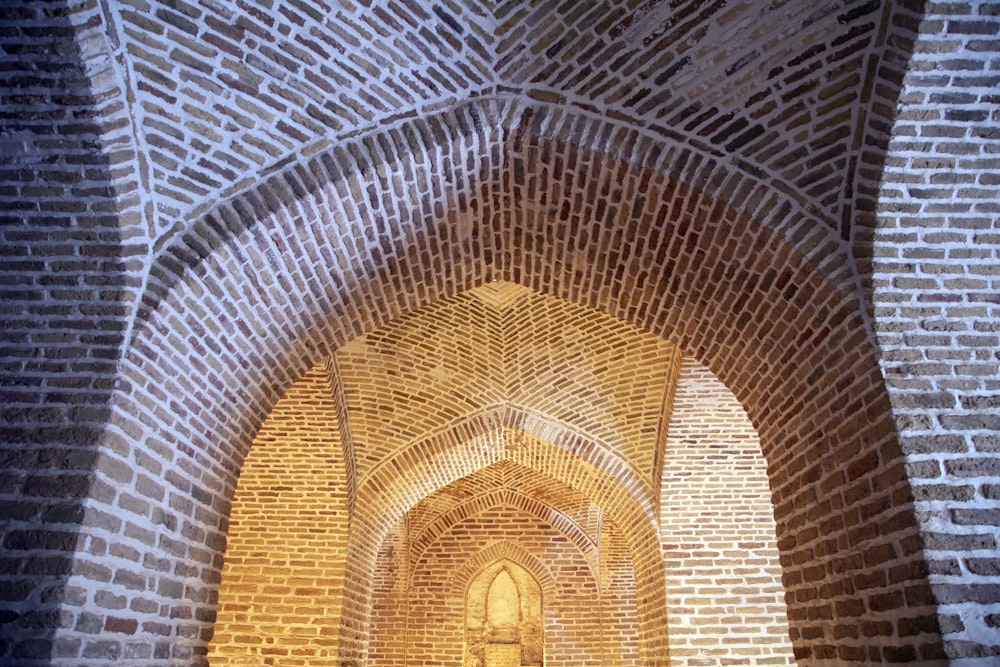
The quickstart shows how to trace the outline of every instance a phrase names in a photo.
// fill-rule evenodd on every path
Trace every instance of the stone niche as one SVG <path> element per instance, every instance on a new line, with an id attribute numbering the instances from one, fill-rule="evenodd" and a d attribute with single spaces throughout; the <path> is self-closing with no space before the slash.
<path id="1" fill-rule="evenodd" d="M 542 599 L 540 585 L 527 570 L 510 560 L 502 559 L 480 570 L 472 579 L 467 589 L 464 667 L 518 667 L 539 666 L 543 664 Z"/>

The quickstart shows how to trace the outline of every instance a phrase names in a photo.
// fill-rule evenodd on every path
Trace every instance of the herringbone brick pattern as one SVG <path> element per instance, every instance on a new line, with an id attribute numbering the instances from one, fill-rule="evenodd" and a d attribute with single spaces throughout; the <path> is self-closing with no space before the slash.
<path id="1" fill-rule="evenodd" d="M 117 7 L 108 15 L 128 57 L 121 74 L 134 89 L 130 101 L 138 138 L 134 150 L 147 159 L 149 194 L 158 201 L 153 236 L 175 234 L 174 219 L 187 219 L 217 199 L 245 188 L 251 181 L 334 142 L 483 95 L 520 96 L 544 104 L 571 105 L 586 111 L 602 110 L 635 127 L 730 155 L 750 173 L 765 173 L 803 201 L 811 201 L 814 214 L 846 234 L 851 220 L 841 213 L 857 164 L 857 147 L 850 137 L 868 111 L 856 101 L 870 96 L 883 8 L 870 1 L 817 7 L 803 3 L 782 3 L 759 12 L 751 28 L 746 6 L 721 3 L 682 2 L 505 3 L 495 7 L 476 2 L 432 4 L 397 0 L 365 3 L 308 4 L 282 1 L 259 7 L 175 2 L 154 8 Z M 718 43 L 739 44 L 739 48 L 718 52 Z"/>
<path id="2" fill-rule="evenodd" d="M 494 308 L 481 293 L 485 287 L 430 306 L 355 340 L 337 352 L 337 363 L 344 388 L 360 484 L 365 484 L 369 470 L 444 427 L 477 412 L 501 405 L 516 405 L 572 429 L 620 456 L 648 489 L 656 488 L 653 466 L 664 396 L 676 379 L 670 375 L 673 346 L 656 336 L 642 336 L 634 328 L 595 311 L 526 291 L 502 308 Z"/>
<path id="3" fill-rule="evenodd" d="M 737 662 L 787 661 L 772 584 L 774 548 L 779 555 L 789 638 L 799 664 L 959 660 L 978 667 L 996 660 L 997 492 L 997 270 L 998 10 L 995 2 L 592 1 L 240 0 L 25 1 L 0 7 L 0 662 L 30 665 L 204 664 L 217 612 L 244 613 L 216 602 L 227 534 L 272 551 L 308 524 L 286 495 L 328 500 L 351 521 L 318 520 L 338 542 L 322 563 L 317 535 L 303 537 L 311 580 L 297 582 L 319 610 L 338 625 L 321 658 L 353 666 L 406 653 L 410 576 L 449 596 L 503 559 L 515 562 L 549 591 L 590 571 L 604 600 L 604 639 L 582 638 L 581 664 L 597 649 L 646 666 L 688 660 L 723 643 Z M 270 623 L 288 665 L 316 631 L 288 605 Z M 736 555 L 709 537 L 683 535 L 691 524 L 738 539 L 734 523 L 754 535 Z M 561 606 L 566 651 L 596 619 Z M 707 405 L 736 431 L 674 421 Z M 716 565 L 741 574 L 722 591 L 707 583 Z M 249 496 L 274 512 L 249 519 L 238 507 Z M 458 568 L 433 549 L 447 542 L 467 557 Z M 747 427 L 732 398 L 745 410 L 759 444 L 730 435 Z M 234 542 L 231 567 L 261 566 Z M 471 517 L 488 516 L 504 529 L 498 542 Z M 555 570 L 542 555 L 544 538 L 560 544 Z M 741 629 L 758 621 L 770 630 L 758 643 Z M 762 616 L 734 613 L 759 597 Z M 278 488 L 281 476 L 302 478 L 295 491 Z M 529 544 L 514 541 L 520 524 L 531 526 Z M 734 465 L 718 470 L 712 450 Z M 434 577 L 454 570 L 449 589 Z"/>

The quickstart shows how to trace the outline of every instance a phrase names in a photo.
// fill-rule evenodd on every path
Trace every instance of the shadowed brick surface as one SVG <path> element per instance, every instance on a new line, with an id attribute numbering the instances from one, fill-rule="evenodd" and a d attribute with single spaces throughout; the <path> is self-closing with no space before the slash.
<path id="1" fill-rule="evenodd" d="M 0 311 L 2 319 L 0 506 L 0 661 L 22 664 L 205 664 L 214 627 L 229 646 L 240 602 L 218 603 L 228 533 L 234 540 L 228 567 L 246 566 L 256 520 L 241 497 L 280 502 L 278 476 L 302 477 L 296 496 L 328 493 L 336 544 L 316 571 L 340 600 L 322 602 L 332 638 L 319 653 L 340 665 L 399 664 L 412 635 L 405 633 L 413 580 L 442 591 L 446 544 L 465 555 L 446 597 L 503 558 L 518 564 L 551 593 L 567 581 L 596 581 L 609 616 L 573 616 L 572 591 L 551 598 L 568 625 L 553 641 L 584 645 L 580 665 L 597 651 L 643 665 L 678 664 L 725 643 L 744 660 L 789 660 L 780 642 L 718 639 L 726 610 L 684 626 L 685 586 L 712 568 L 672 571 L 688 542 L 665 537 L 685 524 L 668 493 L 707 460 L 678 445 L 687 438 L 711 449 L 717 433 L 677 419 L 694 414 L 683 378 L 699 377 L 713 416 L 733 428 L 713 446 L 730 453 L 717 478 L 745 471 L 749 515 L 726 515 L 724 498 L 704 487 L 689 502 L 746 530 L 739 555 L 708 542 L 702 551 L 769 575 L 734 591 L 760 602 L 775 638 L 785 614 L 792 655 L 801 664 L 910 662 L 988 665 L 1000 654 L 997 584 L 998 501 L 997 154 L 1000 13 L 992 2 L 508 2 L 376 0 L 357 2 L 28 2 L 0 8 Z M 307 441 L 330 450 L 315 467 L 281 449 Z M 284 659 L 316 627 L 292 622 Z M 559 568 L 539 554 L 544 539 L 560 543 Z M 296 507 L 287 522 L 259 532 L 294 534 Z M 776 604 L 776 557 L 786 605 Z M 756 444 L 735 451 L 737 431 Z"/>
<path id="2" fill-rule="evenodd" d="M 129 481 L 132 472 L 123 468 L 95 478 L 96 444 L 109 417 L 108 403 L 115 384 L 116 367 L 141 284 L 138 277 L 144 246 L 121 233 L 128 220 L 136 218 L 133 169 L 134 155 L 118 142 L 128 123 L 103 49 L 89 42 L 100 22 L 94 7 L 66 8 L 46 3 L 13 3 L 0 10 L 0 352 L 0 630 L 0 662 L 46 660 L 52 652 L 75 654 L 82 648 L 79 639 L 52 648 L 53 633 L 73 622 L 60 615 L 60 605 L 78 603 L 78 592 L 64 588 L 68 575 L 86 570 L 72 560 L 80 525 L 117 530 L 122 521 L 114 516 L 86 519 L 81 504 L 86 497 L 110 499 L 114 484 Z M 86 632 L 101 634 L 105 621 L 93 614 L 78 621 Z M 109 632 L 135 632 L 132 621 L 108 617 Z M 106 581 L 110 574 L 102 565 L 87 574 Z M 113 655 L 121 648 L 115 642 L 97 651 Z"/>
<path id="3" fill-rule="evenodd" d="M 1000 637 L 995 617 L 997 572 L 991 565 L 1000 538 L 999 503 L 990 488 L 1000 468 L 1000 324 L 1000 221 L 1000 149 L 1000 97 L 996 50 L 1000 43 L 1000 8 L 991 2 L 959 5 L 930 5 L 917 31 L 913 60 L 902 79 L 903 97 L 888 145 L 884 182 L 879 195 L 879 225 L 874 238 L 874 302 L 879 343 L 884 352 L 882 365 L 892 394 L 895 414 L 927 541 L 927 559 L 949 655 L 957 659 L 994 659 L 1000 652 Z"/>

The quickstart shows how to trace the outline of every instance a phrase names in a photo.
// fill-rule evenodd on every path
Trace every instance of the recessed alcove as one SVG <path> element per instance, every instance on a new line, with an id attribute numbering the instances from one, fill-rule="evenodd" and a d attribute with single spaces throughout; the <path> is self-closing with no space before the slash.
<path id="1" fill-rule="evenodd" d="M 510 559 L 504 559 L 489 565 L 476 574 L 468 586 L 466 596 L 465 648 L 463 665 L 489 667 L 536 667 L 544 664 L 543 619 L 543 599 L 540 585 L 529 572 Z"/>
<path id="2" fill-rule="evenodd" d="M 652 647 L 642 628 L 652 625 L 668 645 L 671 665 L 697 665 L 708 659 L 755 665 L 792 664 L 767 472 L 756 433 L 736 398 L 712 373 L 668 343 L 611 317 L 511 284 L 493 283 L 429 306 L 356 339 L 293 384 L 265 421 L 244 464 L 233 505 L 211 663 L 224 666 L 269 659 L 313 666 L 338 664 L 337 643 L 343 633 L 358 631 L 340 621 L 362 604 L 367 665 L 398 667 L 442 662 L 474 667 L 648 664 Z M 353 555 L 366 548 L 375 555 L 362 600 L 349 593 Z M 639 601 L 666 592 L 657 609 L 648 612 Z"/>

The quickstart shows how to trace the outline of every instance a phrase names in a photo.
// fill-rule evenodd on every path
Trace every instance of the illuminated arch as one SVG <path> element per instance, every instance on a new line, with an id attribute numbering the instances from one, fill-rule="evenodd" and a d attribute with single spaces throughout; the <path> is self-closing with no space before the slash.
<path id="1" fill-rule="evenodd" d="M 543 623 L 544 600 L 540 584 L 529 571 L 514 560 L 501 558 L 486 566 L 473 576 L 466 589 L 466 611 L 464 665 L 468 667 L 501 667 L 516 654 L 519 665 L 542 665 L 544 652 Z"/>

